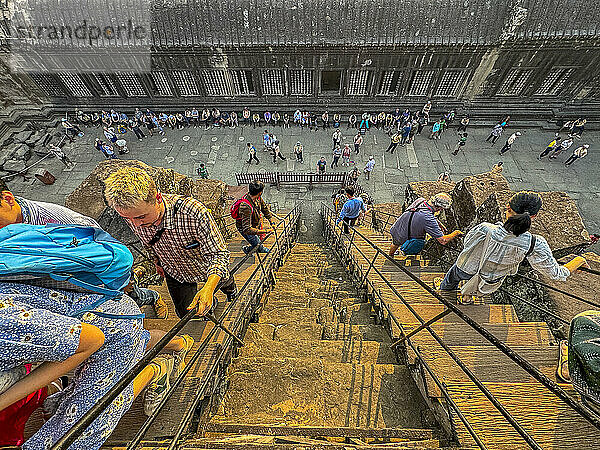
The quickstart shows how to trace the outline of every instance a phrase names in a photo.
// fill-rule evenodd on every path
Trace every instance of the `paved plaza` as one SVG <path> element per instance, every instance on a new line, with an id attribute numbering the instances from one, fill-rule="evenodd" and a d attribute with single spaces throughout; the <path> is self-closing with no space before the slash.
<path id="1" fill-rule="evenodd" d="M 514 190 L 527 189 L 542 191 L 566 191 L 575 199 L 590 233 L 600 232 L 600 132 L 585 132 L 581 140 L 576 140 L 571 150 L 584 143 L 590 143 L 589 155 L 566 168 L 563 163 L 569 155 L 561 154 L 558 159 L 537 161 L 536 157 L 551 139 L 555 129 L 521 128 L 514 122 L 492 148 L 486 141 L 490 127 L 477 127 L 474 119 L 475 126 L 470 126 L 467 144 L 457 157 L 450 155 L 457 143 L 456 124 L 438 140 L 428 140 L 429 129 L 425 129 L 423 135 L 417 136 L 413 144 L 397 148 L 394 154 L 384 153 L 390 141 L 386 133 L 373 129 L 367 132 L 359 155 L 352 154 L 353 163 L 362 169 L 371 154 L 377 162 L 370 181 L 361 176 L 360 183 L 379 202 L 402 201 L 406 183 L 420 180 L 435 180 L 441 172 L 448 171 L 455 182 L 466 176 L 487 171 L 500 160 L 504 161 L 504 173 Z M 271 156 L 263 151 L 262 138 L 264 127 L 241 126 L 234 129 L 213 128 L 206 130 L 202 127 L 177 130 L 166 129 L 166 136 L 153 135 L 139 142 L 130 131 L 125 135 L 131 153 L 118 157 L 139 160 L 151 165 L 170 168 L 189 176 L 195 176 L 200 163 L 205 163 L 211 178 L 221 179 L 229 184 L 236 184 L 234 173 L 240 172 L 316 171 L 316 162 L 323 155 L 330 166 L 333 129 L 311 131 L 294 126 L 290 128 L 274 127 L 268 128 L 279 138 L 282 152 L 288 158 L 273 165 Z M 54 184 L 46 186 L 33 178 L 28 181 L 16 179 L 9 184 L 15 193 L 37 200 L 43 200 L 64 204 L 65 196 L 72 192 L 104 157 L 93 146 L 94 138 L 104 139 L 101 128 L 84 128 L 85 136 L 64 147 L 65 152 L 76 164 L 72 171 L 66 171 L 61 163 L 55 159 L 46 160 L 34 168 L 45 167 L 58 178 Z M 271 199 L 276 199 L 288 207 L 299 197 L 314 205 L 314 201 L 328 198 L 333 189 L 329 186 L 308 191 L 305 187 L 283 189 L 277 193 L 274 188 L 266 195 Z M 498 153 L 509 134 L 515 131 L 523 132 L 510 151 L 500 157 Z M 261 164 L 247 165 L 246 142 L 254 143 Z M 297 163 L 291 150 L 298 140 L 304 145 L 304 164 Z M 342 143 L 351 143 L 355 131 L 341 127 L 343 135 Z M 328 171 L 349 171 L 346 167 L 331 169 L 328 165 Z"/>

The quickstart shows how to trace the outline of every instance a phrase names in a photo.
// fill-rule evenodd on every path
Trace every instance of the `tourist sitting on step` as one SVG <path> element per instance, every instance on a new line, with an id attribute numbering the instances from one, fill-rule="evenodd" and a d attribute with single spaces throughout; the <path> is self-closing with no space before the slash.
<path id="1" fill-rule="evenodd" d="M 213 310 L 216 306 L 214 295 L 216 288 L 223 279 L 220 289 L 231 301 L 237 292 L 234 278 L 230 275 L 229 268 L 230 253 L 211 213 L 201 202 L 192 197 L 186 197 L 158 192 L 155 182 L 145 170 L 132 167 L 123 167 L 112 173 L 105 181 L 105 197 L 109 205 L 124 218 L 133 232 L 150 251 L 158 274 L 164 277 L 178 316 L 183 317 L 188 311 L 197 307 L 197 315 L 203 315 Z M 203 286 L 198 289 L 200 282 Z"/>
<path id="2" fill-rule="evenodd" d="M 242 248 L 244 253 L 248 253 L 254 248 L 258 246 L 258 252 L 268 253 L 269 249 L 262 244 L 261 241 L 267 233 L 273 232 L 273 225 L 272 220 L 274 216 L 278 221 L 282 218 L 271 212 L 268 206 L 262 198 L 262 194 L 264 190 L 264 183 L 258 180 L 254 180 L 249 184 L 248 193 L 234 203 L 231 209 L 231 215 L 236 221 L 236 228 L 249 245 Z M 263 225 L 263 217 L 269 222 L 269 226 Z"/>
<path id="3" fill-rule="evenodd" d="M 347 199 L 342 208 L 336 221 L 336 225 L 343 220 L 343 231 L 345 234 L 349 234 L 349 226 L 354 226 L 356 222 L 362 215 L 366 213 L 367 208 L 361 197 L 355 197 L 355 188 L 351 186 L 348 186 L 344 189 Z"/>
<path id="4" fill-rule="evenodd" d="M 516 274 L 520 263 L 526 258 L 534 269 L 555 280 L 565 281 L 569 275 L 587 262 L 583 257 L 577 256 L 565 265 L 559 265 L 545 239 L 541 236 L 528 232 L 542 206 L 542 197 L 536 192 L 522 191 L 513 195 L 506 206 L 505 222 L 494 224 L 484 222 L 471 229 L 465 237 L 463 250 L 454 264 L 446 274 L 440 286 L 440 291 L 443 297 L 451 301 L 457 301 L 457 290 L 461 280 L 470 280 L 461 288 L 462 298 L 490 294 L 499 289 L 507 276 Z"/>
<path id="5" fill-rule="evenodd" d="M 596 414 L 600 415 L 600 311 L 586 311 L 575 316 L 571 322 L 568 340 L 561 341 L 560 345 L 559 360 L 556 375 L 559 382 L 571 383 L 581 396 L 584 404 L 592 409 Z"/>
<path id="6" fill-rule="evenodd" d="M 425 238 L 427 234 L 443 245 L 462 235 L 462 231 L 456 230 L 448 234 L 444 234 L 442 227 L 435 214 L 443 210 L 451 208 L 451 199 L 449 195 L 445 193 L 439 193 L 434 195 L 427 201 L 421 197 L 415 200 L 395 222 L 390 229 L 390 233 L 392 237 L 392 243 L 389 250 L 389 254 L 392 258 L 399 248 L 404 255 L 415 255 L 421 252 L 425 244 Z"/>
<path id="7" fill-rule="evenodd" d="M 102 228 L 94 219 L 83 215 L 63 206 L 51 203 L 34 201 L 14 196 L 4 182 L 0 179 L 0 229 L 11 224 L 22 223 L 36 225 L 56 224 L 89 226 L 97 228 Z M 127 292 L 134 300 L 138 306 L 153 305 L 157 317 L 163 319 L 168 318 L 168 307 L 159 293 L 153 290 L 139 287 L 138 283 L 133 280 Z"/>

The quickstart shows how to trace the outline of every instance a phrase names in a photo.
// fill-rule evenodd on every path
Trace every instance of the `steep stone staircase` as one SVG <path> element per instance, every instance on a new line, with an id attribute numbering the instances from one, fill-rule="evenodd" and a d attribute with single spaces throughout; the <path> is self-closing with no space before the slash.
<path id="1" fill-rule="evenodd" d="M 600 432 L 517 365 L 471 327 L 454 314 L 449 314 L 430 327 L 482 382 L 543 449 L 587 449 L 598 448 Z M 405 353 L 414 378 L 439 421 L 464 446 L 475 446 L 474 441 L 463 424 L 451 410 L 441 390 L 424 367 L 424 363 L 431 368 L 485 445 L 495 449 L 518 449 L 529 448 L 525 442 L 430 333 L 425 329 L 409 339 L 421 355 L 423 360 L 408 346 Z M 369 267 L 376 253 L 375 248 L 357 234 L 353 237 L 342 235 L 330 217 L 325 217 L 325 226 L 330 232 L 327 236 L 339 255 L 363 284 L 383 323 L 387 324 L 394 340 L 422 325 L 394 290 L 427 322 L 445 309 L 443 305 L 381 254 L 376 258 L 373 267 Z M 545 322 L 520 322 L 512 305 L 489 304 L 489 299 L 485 298 L 477 304 L 458 307 L 553 380 L 558 356 L 558 347 Z M 442 270 L 417 257 L 395 257 L 398 261 L 432 287 L 434 278 L 444 276 Z M 389 235 L 364 227 L 357 227 L 358 231 L 387 253 L 391 241 Z M 560 384 L 572 397 L 579 398 L 570 384 Z M 390 312 L 399 322 L 401 329 L 393 322 Z"/>
<path id="2" fill-rule="evenodd" d="M 344 270 L 335 260 L 332 252 L 317 244 L 296 244 L 277 276 L 277 282 L 264 304 L 257 323 L 250 324 L 239 357 L 234 360 L 228 370 L 229 385 L 223 398 L 206 417 L 208 422 L 200 425 L 197 436 L 185 442 L 181 448 L 300 448 L 377 448 L 385 443 L 385 448 L 439 448 L 440 442 L 427 407 L 405 366 L 399 364 L 389 345 L 391 340 L 381 325 L 376 325 L 371 305 L 363 302 Z"/>

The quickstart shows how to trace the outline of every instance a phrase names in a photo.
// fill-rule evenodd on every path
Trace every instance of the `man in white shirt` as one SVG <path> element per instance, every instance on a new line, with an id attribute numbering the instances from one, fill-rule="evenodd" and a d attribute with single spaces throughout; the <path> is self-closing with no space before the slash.
<path id="1" fill-rule="evenodd" d="M 375 161 L 373 156 L 371 155 L 369 158 L 369 159 L 366 164 L 364 171 L 366 176 L 367 181 L 368 180 L 370 179 L 370 175 L 375 165 Z"/>
<path id="2" fill-rule="evenodd" d="M 511 135 L 507 140 L 505 144 L 500 151 L 501 155 L 507 151 L 511 149 L 512 145 L 521 134 L 520 132 L 516 132 Z"/>

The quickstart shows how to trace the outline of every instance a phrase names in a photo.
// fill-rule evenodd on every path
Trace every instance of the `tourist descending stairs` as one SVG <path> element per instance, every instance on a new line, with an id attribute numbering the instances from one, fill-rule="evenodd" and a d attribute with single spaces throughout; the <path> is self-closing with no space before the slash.
<path id="1" fill-rule="evenodd" d="M 547 449 L 597 449 L 600 441 L 600 431 L 590 423 L 597 419 L 593 415 L 587 420 L 554 393 L 561 388 L 577 403 L 580 398 L 569 384 L 554 385 L 558 348 L 546 322 L 520 322 L 512 305 L 490 304 L 490 298 L 484 298 L 475 304 L 456 306 L 492 336 L 488 339 L 453 312 L 446 315 L 424 330 L 395 346 L 399 354 L 409 365 L 413 377 L 442 426 L 463 446 L 496 449 L 542 448 Z M 395 256 L 396 263 L 387 257 L 391 236 L 358 225 L 346 236 L 335 224 L 335 214 L 323 204 L 322 213 L 326 238 L 342 262 L 352 274 L 358 288 L 365 289 L 381 323 L 385 324 L 393 340 L 405 336 L 447 309 L 433 294 L 434 279 L 445 275 L 441 269 L 418 257 Z M 499 349 L 503 342 L 535 367 L 527 371 Z M 535 379 L 532 374 L 536 369 L 550 379 L 554 392 Z M 416 276 L 424 285 L 419 284 L 412 276 Z M 493 343 L 494 338 L 501 342 L 497 345 Z"/>
<path id="2" fill-rule="evenodd" d="M 399 364 L 389 346 L 391 342 L 383 327 L 377 324 L 370 304 L 364 302 L 331 251 L 317 244 L 296 244 L 282 268 L 278 271 L 276 284 L 266 299 L 256 323 L 249 325 L 239 357 L 234 360 L 228 370 L 229 384 L 222 401 L 214 406 L 205 423 L 200 425 L 196 438 L 185 441 L 180 448 L 245 448 L 377 448 L 385 443 L 385 448 L 439 448 L 440 443 L 431 414 L 405 366 Z"/>

